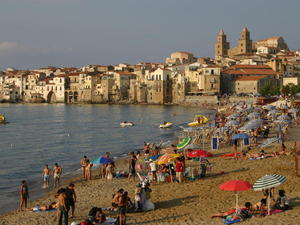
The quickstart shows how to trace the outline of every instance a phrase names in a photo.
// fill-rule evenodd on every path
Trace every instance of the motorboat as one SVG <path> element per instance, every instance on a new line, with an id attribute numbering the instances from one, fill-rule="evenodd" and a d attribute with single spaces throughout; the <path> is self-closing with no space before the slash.
<path id="1" fill-rule="evenodd" d="M 159 125 L 159 128 L 168 128 L 172 127 L 173 123 L 169 122 L 164 122 L 164 123 Z"/>
<path id="2" fill-rule="evenodd" d="M 135 123 L 131 122 L 123 121 L 125 122 L 121 122 L 120 125 L 121 127 L 134 126 L 134 124 Z"/>
<path id="3" fill-rule="evenodd" d="M 195 115 L 194 120 L 193 122 L 189 123 L 188 122 L 188 126 L 195 127 L 201 126 L 207 123 L 208 122 L 208 118 L 202 115 Z"/>
<path id="4" fill-rule="evenodd" d="M 4 115 L 0 114 L 0 124 L 4 124 L 7 123 L 6 119 Z"/>

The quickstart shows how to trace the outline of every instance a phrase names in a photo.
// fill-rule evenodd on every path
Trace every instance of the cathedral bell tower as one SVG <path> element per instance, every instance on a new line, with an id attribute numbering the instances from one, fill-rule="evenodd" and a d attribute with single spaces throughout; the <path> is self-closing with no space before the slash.
<path id="1" fill-rule="evenodd" d="M 252 53 L 252 40 L 250 40 L 250 33 L 247 28 L 245 28 L 241 31 L 240 36 L 240 37 L 238 41 L 238 54 L 245 54 Z"/>
<path id="2" fill-rule="evenodd" d="M 224 33 L 223 29 L 221 29 L 217 37 L 217 40 L 215 44 L 215 58 L 223 57 L 228 56 L 228 49 L 230 48 L 230 44 L 231 43 L 227 42 L 225 33 Z"/>

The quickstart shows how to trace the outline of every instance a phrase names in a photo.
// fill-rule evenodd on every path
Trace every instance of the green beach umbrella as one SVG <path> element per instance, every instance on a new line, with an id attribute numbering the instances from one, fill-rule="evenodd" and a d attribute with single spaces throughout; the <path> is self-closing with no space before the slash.
<path id="1" fill-rule="evenodd" d="M 183 140 L 178 143 L 177 147 L 178 149 L 182 149 L 188 145 L 190 143 L 191 139 L 190 137 L 185 137 Z"/>

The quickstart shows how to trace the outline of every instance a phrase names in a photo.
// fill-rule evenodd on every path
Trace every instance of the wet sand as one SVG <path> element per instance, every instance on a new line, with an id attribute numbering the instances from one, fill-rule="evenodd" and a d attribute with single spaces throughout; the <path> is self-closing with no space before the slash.
<path id="1" fill-rule="evenodd" d="M 252 218 L 241 223 L 242 224 L 286 224 L 300 224 L 300 177 L 295 177 L 293 169 L 293 162 L 294 156 L 281 156 L 259 160 L 228 159 L 217 157 L 209 159 L 214 165 L 213 169 L 208 173 L 208 177 L 204 179 L 182 183 L 166 183 L 155 185 L 151 185 L 152 191 L 152 195 L 151 199 L 155 204 L 156 208 L 154 211 L 138 213 L 131 213 L 127 214 L 127 224 L 145 224 L 149 225 L 160 224 L 224 224 L 221 219 L 211 219 L 212 214 L 226 211 L 235 206 L 235 197 L 233 192 L 218 190 L 219 185 L 231 179 L 242 179 L 247 181 L 253 183 L 262 176 L 266 174 L 280 174 L 287 177 L 287 182 L 276 188 L 276 196 L 279 189 L 285 189 L 288 197 L 291 199 L 292 210 L 270 216 Z M 106 181 L 103 179 L 96 179 L 87 182 L 80 179 L 82 178 L 77 178 L 73 180 L 75 182 L 78 199 L 76 213 L 76 217 L 69 222 L 82 220 L 87 216 L 89 209 L 94 206 L 106 208 L 110 206 L 112 194 L 121 187 L 128 191 L 132 200 L 136 182 L 129 181 L 125 178 L 115 179 L 111 181 Z M 57 224 L 56 219 L 56 212 L 45 212 L 39 213 L 14 211 L 1 216 L 0 219 L 0 225 L 52 225 Z M 262 192 L 257 192 L 251 190 L 239 193 L 239 199 L 240 205 L 248 201 L 254 203 L 259 202 L 262 197 Z M 286 143 L 288 150 L 292 149 L 294 142 L 300 138 L 300 127 L 288 129 L 288 140 Z M 53 193 L 49 193 L 48 195 L 34 202 L 30 202 L 30 206 L 41 205 L 48 204 L 54 200 Z M 233 152 L 233 147 L 228 147 L 214 152 L 217 154 Z M 119 170 L 127 167 L 126 160 L 121 160 L 116 163 Z M 278 143 L 266 148 L 266 152 L 275 151 L 279 150 Z M 199 164 L 196 162 L 187 161 L 187 166 L 195 167 Z M 253 150 L 254 153 L 259 150 Z"/>

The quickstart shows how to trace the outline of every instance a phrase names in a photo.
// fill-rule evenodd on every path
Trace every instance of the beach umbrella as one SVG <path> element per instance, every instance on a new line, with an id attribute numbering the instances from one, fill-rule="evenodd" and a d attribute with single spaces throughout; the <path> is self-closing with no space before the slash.
<path id="1" fill-rule="evenodd" d="M 286 115 L 281 115 L 277 117 L 277 120 L 291 120 L 290 116 Z"/>
<path id="2" fill-rule="evenodd" d="M 92 164 L 98 165 L 101 164 L 107 164 L 115 162 L 113 160 L 113 159 L 105 157 L 100 157 L 92 161 Z"/>
<path id="3" fill-rule="evenodd" d="M 227 191 L 234 191 L 236 196 L 236 213 L 238 209 L 238 191 L 246 191 L 252 188 L 252 186 L 249 182 L 241 180 L 231 180 L 224 183 L 219 186 L 219 189 Z"/>
<path id="4" fill-rule="evenodd" d="M 267 115 L 268 116 L 270 116 L 278 113 L 280 112 L 276 109 L 272 109 L 274 110 L 269 111 Z"/>
<path id="5" fill-rule="evenodd" d="M 244 133 L 239 133 L 237 134 L 236 134 L 232 136 L 232 140 L 239 139 L 244 139 L 249 138 L 248 134 Z"/>
<path id="6" fill-rule="evenodd" d="M 250 119 L 254 119 L 258 117 L 260 117 L 260 113 L 256 112 L 254 112 L 250 113 L 247 117 Z"/>
<path id="7" fill-rule="evenodd" d="M 193 158 L 208 157 L 213 157 L 213 154 L 210 153 L 204 150 L 198 149 L 194 149 L 196 150 L 188 151 L 187 156 L 189 158 Z"/>
<path id="8" fill-rule="evenodd" d="M 259 191 L 273 188 L 278 186 L 282 184 L 288 180 L 284 176 L 276 174 L 269 174 L 271 175 L 266 175 L 262 177 L 255 182 L 253 186 L 253 190 L 255 191 Z M 268 197 L 268 214 L 270 214 L 270 194 Z"/>
<path id="9" fill-rule="evenodd" d="M 239 117 L 241 115 L 237 113 L 231 115 L 225 118 L 229 119 L 235 119 Z"/>
<path id="10" fill-rule="evenodd" d="M 267 106 L 263 106 L 263 108 L 269 111 L 274 110 L 276 107 L 272 105 L 265 105 Z"/>
<path id="11" fill-rule="evenodd" d="M 195 144 L 189 144 L 184 148 L 185 150 L 190 149 L 198 149 L 201 147 L 199 145 Z"/>
<path id="12" fill-rule="evenodd" d="M 190 137 L 185 137 L 183 140 L 178 143 L 177 147 L 178 149 L 182 149 L 188 145 L 190 143 L 191 139 Z"/>
<path id="13" fill-rule="evenodd" d="M 259 147 L 262 148 L 269 146 L 271 144 L 279 141 L 279 138 L 273 137 L 271 138 L 269 138 L 264 141 Z"/>
<path id="14" fill-rule="evenodd" d="M 159 165 L 163 164 L 167 164 L 171 162 L 172 161 L 173 161 L 177 158 L 181 156 L 180 154 L 173 154 L 167 153 L 163 155 L 158 159 L 157 164 Z"/>
<path id="15" fill-rule="evenodd" d="M 240 124 L 238 120 L 233 120 L 229 121 L 224 125 L 228 127 L 229 126 L 236 126 Z"/>
<path id="16" fill-rule="evenodd" d="M 299 109 L 297 108 L 292 108 L 287 111 L 290 113 L 298 113 L 299 111 Z"/>

